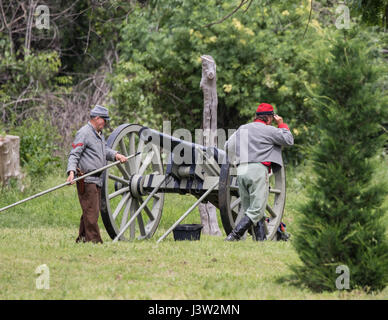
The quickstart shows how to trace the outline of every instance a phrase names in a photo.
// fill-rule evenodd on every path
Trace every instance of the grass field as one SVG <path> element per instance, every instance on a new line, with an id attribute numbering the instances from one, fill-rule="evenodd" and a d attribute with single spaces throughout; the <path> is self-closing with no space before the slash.
<path id="1" fill-rule="evenodd" d="M 377 294 L 367 294 L 361 291 L 343 291 L 316 293 L 294 284 L 289 265 L 299 263 L 298 257 L 292 246 L 292 240 L 287 242 L 254 242 L 249 239 L 234 243 L 225 243 L 222 237 L 201 236 L 201 241 L 174 241 L 172 235 L 158 245 L 156 241 L 196 199 L 190 196 L 166 195 L 162 219 L 156 235 L 151 240 L 112 243 L 100 219 L 100 226 L 104 244 L 75 244 L 81 210 L 74 187 L 66 187 L 45 196 L 0 213 L 0 299 L 206 299 L 388 299 L 388 288 Z M 294 221 L 298 214 L 298 203 L 305 201 L 304 188 L 304 169 L 289 170 L 287 178 L 288 190 L 284 220 L 291 235 L 296 227 Z M 33 188 L 27 186 L 25 193 L 4 189 L 1 194 L 0 208 L 35 193 L 64 182 L 64 176 L 52 175 Z M 49 268 L 49 289 L 37 289 L 36 282 L 39 276 L 35 272 L 38 266 L 44 264 Z M 200 223 L 199 214 L 195 210 L 183 223 Z"/>

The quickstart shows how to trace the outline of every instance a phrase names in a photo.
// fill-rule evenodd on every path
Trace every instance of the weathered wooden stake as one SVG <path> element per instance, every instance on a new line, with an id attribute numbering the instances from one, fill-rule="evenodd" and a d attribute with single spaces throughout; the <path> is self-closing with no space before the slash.
<path id="1" fill-rule="evenodd" d="M 214 59 L 208 55 L 201 56 L 202 62 L 202 76 L 200 84 L 200 88 L 202 89 L 204 98 L 203 125 L 203 145 L 207 147 L 212 146 L 217 146 L 217 107 L 218 101 L 216 83 L 216 65 Z M 214 205 L 209 202 L 199 204 L 198 208 L 200 213 L 203 234 L 222 236 L 222 234 L 218 225 L 216 209 Z"/>
<path id="2" fill-rule="evenodd" d="M 20 163 L 19 153 L 20 145 L 20 140 L 18 136 L 8 135 L 4 137 L 0 137 L 0 184 L 6 184 L 10 178 L 14 177 L 15 178 L 21 178 Z"/>

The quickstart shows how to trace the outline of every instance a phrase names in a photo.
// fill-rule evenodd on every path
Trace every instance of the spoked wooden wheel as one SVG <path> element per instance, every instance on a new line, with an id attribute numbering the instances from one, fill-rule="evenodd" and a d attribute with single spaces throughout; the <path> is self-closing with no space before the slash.
<path id="1" fill-rule="evenodd" d="M 123 230 L 124 226 L 128 223 L 147 197 L 147 193 L 143 191 L 142 184 L 145 175 L 152 174 L 163 174 L 163 166 L 158 148 L 152 144 L 147 144 L 139 138 L 139 132 L 142 126 L 134 124 L 123 124 L 114 130 L 107 140 L 107 145 L 114 150 L 118 151 L 122 154 L 128 156 L 140 152 L 142 153 L 137 156 L 130 159 L 126 162 L 110 168 L 105 171 L 103 179 L 103 185 L 101 195 L 101 214 L 104 225 L 110 237 L 113 239 Z M 137 217 L 133 219 L 128 228 L 121 236 L 119 240 L 129 240 L 150 238 L 155 232 L 159 224 L 162 212 L 164 200 L 164 193 L 155 193 L 151 199 Z"/>
<path id="2" fill-rule="evenodd" d="M 227 235 L 230 233 L 244 215 L 241 204 L 240 198 L 238 192 L 236 169 L 232 164 L 227 163 L 222 165 L 220 174 L 219 197 L 219 206 L 222 224 Z M 286 181 L 284 167 L 275 172 L 270 174 L 269 180 L 270 186 L 269 195 L 266 210 L 266 222 L 267 240 L 276 240 L 276 232 L 282 219 L 285 205 Z"/>

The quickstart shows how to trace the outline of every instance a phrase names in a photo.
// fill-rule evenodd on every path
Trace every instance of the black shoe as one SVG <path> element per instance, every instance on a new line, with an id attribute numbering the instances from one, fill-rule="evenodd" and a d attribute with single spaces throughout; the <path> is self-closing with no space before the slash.
<path id="1" fill-rule="evenodd" d="M 263 218 L 262 220 L 260 220 L 254 228 L 255 236 L 256 241 L 262 241 L 266 240 L 266 234 L 264 224 L 265 222 Z"/>
<path id="2" fill-rule="evenodd" d="M 232 231 L 225 239 L 225 241 L 237 241 L 241 239 L 241 238 L 244 234 L 253 224 L 253 223 L 248 216 L 244 215 L 244 216 L 238 224 Z"/>

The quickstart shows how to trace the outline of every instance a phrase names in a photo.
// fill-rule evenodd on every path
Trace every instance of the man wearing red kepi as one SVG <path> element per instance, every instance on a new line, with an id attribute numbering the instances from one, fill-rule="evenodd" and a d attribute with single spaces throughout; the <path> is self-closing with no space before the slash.
<path id="1" fill-rule="evenodd" d="M 251 226 L 254 226 L 256 240 L 265 240 L 265 234 L 263 226 L 263 220 L 269 192 L 269 173 L 272 169 L 276 170 L 282 167 L 283 163 L 281 151 L 281 146 L 292 146 L 294 142 L 293 136 L 289 129 L 288 125 L 284 123 L 282 118 L 274 113 L 273 105 L 262 103 L 257 108 L 254 122 L 240 126 L 238 130 L 229 138 L 225 145 L 225 150 L 230 154 L 235 154 L 237 169 L 237 179 L 242 206 L 245 214 L 238 224 L 227 237 L 225 241 L 238 241 Z M 277 128 L 271 126 L 273 119 L 277 124 Z"/>

